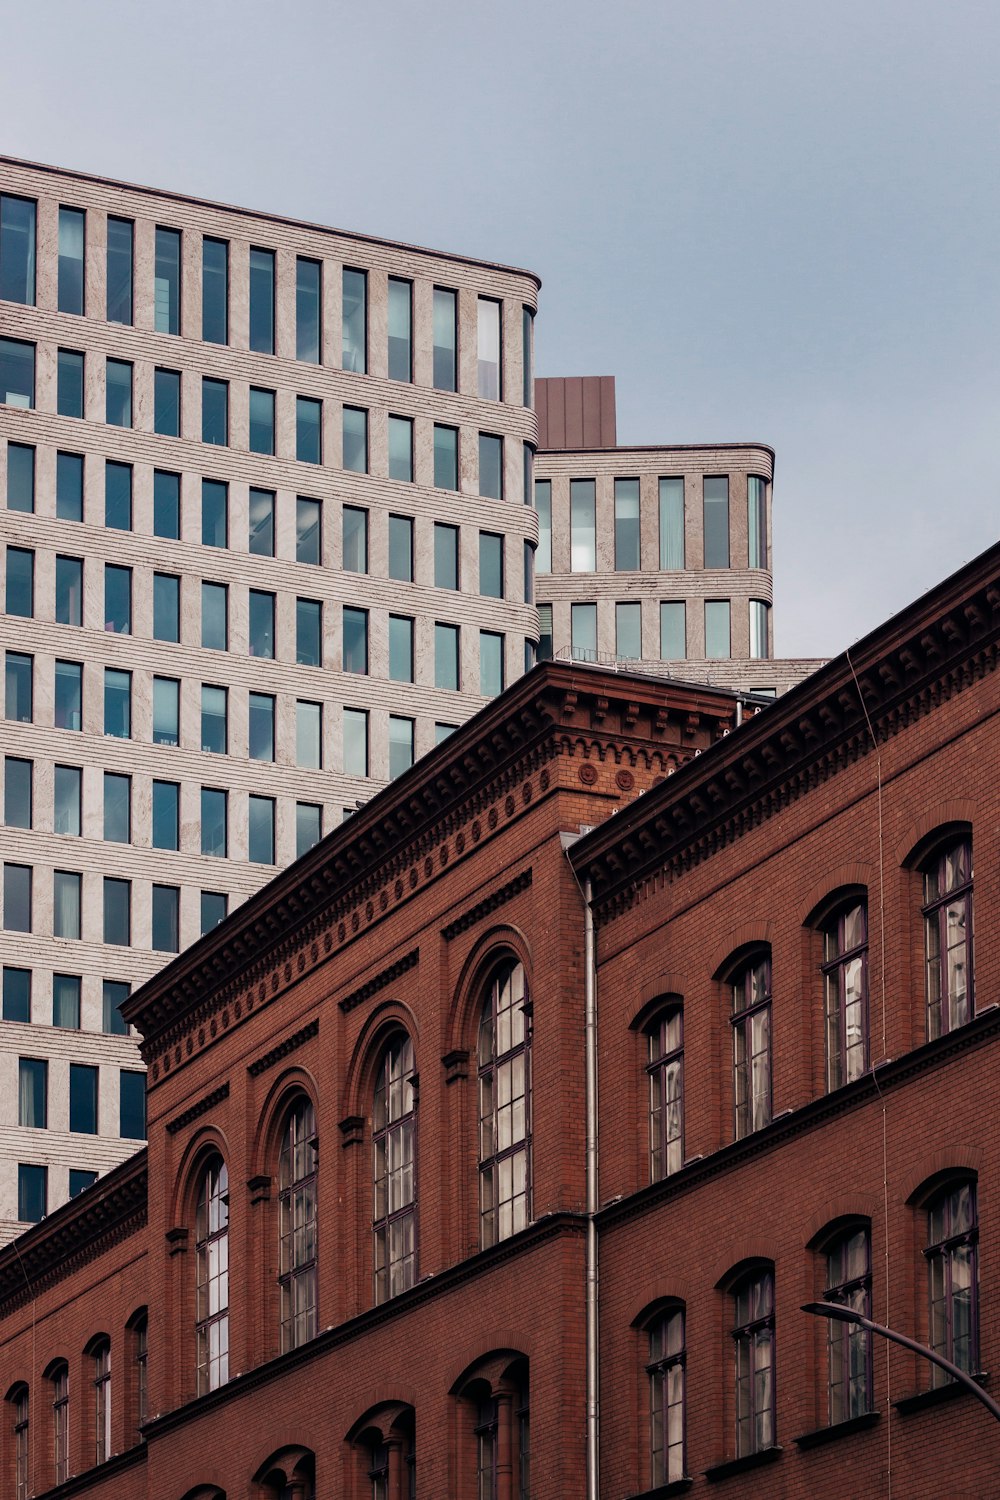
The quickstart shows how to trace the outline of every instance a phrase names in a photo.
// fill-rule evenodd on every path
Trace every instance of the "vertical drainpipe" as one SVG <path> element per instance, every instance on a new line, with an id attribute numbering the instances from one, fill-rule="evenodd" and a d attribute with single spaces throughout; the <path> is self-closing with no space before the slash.
<path id="1" fill-rule="evenodd" d="M 591 883 L 589 877 L 583 880 L 584 914 L 586 1090 L 585 1095 L 586 1130 L 586 1400 L 587 1413 L 586 1428 L 587 1500 L 599 1500 L 599 1292 L 598 1236 L 595 1216 L 598 1208 L 598 1094 L 597 993 L 594 927 L 591 903 Z"/>

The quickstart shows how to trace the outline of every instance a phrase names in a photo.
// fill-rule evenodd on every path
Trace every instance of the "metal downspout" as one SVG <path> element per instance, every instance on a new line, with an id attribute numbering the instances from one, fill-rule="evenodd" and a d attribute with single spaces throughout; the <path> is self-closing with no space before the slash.
<path id="1" fill-rule="evenodd" d="M 589 878 L 583 881 L 584 912 L 586 1093 L 585 1098 L 586 1128 L 586 1202 L 587 1224 L 586 1253 L 586 1390 L 587 1424 L 586 1428 L 587 1500 L 599 1500 L 599 1271 L 596 1214 L 598 1207 L 598 1095 L 597 994 L 594 927 L 591 903 L 591 884 Z"/>

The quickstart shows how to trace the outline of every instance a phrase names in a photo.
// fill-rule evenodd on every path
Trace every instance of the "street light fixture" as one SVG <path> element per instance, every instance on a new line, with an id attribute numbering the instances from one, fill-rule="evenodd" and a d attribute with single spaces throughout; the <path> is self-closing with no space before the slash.
<path id="1" fill-rule="evenodd" d="M 969 1374 L 933 1349 L 910 1338 L 886 1326 L 877 1323 L 844 1304 L 822 1301 L 813 1301 L 802 1305 L 801 1310 L 814 1315 L 852 1324 L 902 1346 L 926 1359 L 944 1370 L 954 1379 L 970 1391 L 990 1412 L 995 1419 L 1000 1421 L 1000 1406 Z"/>

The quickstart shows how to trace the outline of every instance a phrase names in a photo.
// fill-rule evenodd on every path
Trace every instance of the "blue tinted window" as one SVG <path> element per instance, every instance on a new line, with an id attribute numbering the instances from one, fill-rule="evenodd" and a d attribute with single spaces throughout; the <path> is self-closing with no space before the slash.
<path id="1" fill-rule="evenodd" d="M 388 378 L 409 382 L 412 378 L 412 282 L 390 277 L 388 282 Z"/>
<path id="2" fill-rule="evenodd" d="M 120 1093 L 120 1118 L 119 1133 L 122 1138 L 143 1140 L 146 1136 L 145 1077 L 144 1073 L 128 1070 L 122 1070 L 119 1075 Z"/>
<path id="3" fill-rule="evenodd" d="M 273 455 L 275 450 L 275 393 L 269 390 L 251 387 L 249 393 L 249 446 L 251 451 L 267 455 Z"/>
<path id="4" fill-rule="evenodd" d="M 103 1031 L 108 1034 L 127 1035 L 128 1027 L 121 1014 L 121 1007 L 130 994 L 130 984 L 121 981 L 103 980 Z"/>
<path id="5" fill-rule="evenodd" d="M 3 868 L 3 926 L 9 931 L 32 932 L 32 871 L 28 865 L 5 864 Z"/>
<path id="6" fill-rule="evenodd" d="M 454 491 L 458 489 L 458 430 L 452 427 L 434 424 L 434 486 Z"/>
<path id="7" fill-rule="evenodd" d="M 204 377 L 202 381 L 202 442 L 224 446 L 228 444 L 228 399 L 229 391 L 228 382 Z"/>
<path id="8" fill-rule="evenodd" d="M 479 437 L 479 492 L 482 497 L 503 499 L 503 439 L 498 436 L 481 433 Z"/>
<path id="9" fill-rule="evenodd" d="M 107 321 L 131 325 L 133 319 L 133 225 L 130 221 L 109 217 L 107 223 Z"/>
<path id="10" fill-rule="evenodd" d="M 365 675 L 368 671 L 368 611 L 345 606 L 343 610 L 343 671 Z"/>
<path id="11" fill-rule="evenodd" d="M 368 572 L 368 512 L 361 508 L 344 506 L 342 514 L 343 548 L 343 570 L 363 574 Z"/>
<path id="12" fill-rule="evenodd" d="M 413 482 L 413 424 L 412 419 L 390 415 L 388 419 L 388 437 L 389 475 L 390 479 Z"/>
<path id="13" fill-rule="evenodd" d="M 35 346 L 29 343 L 0 337 L 0 402 L 25 409 L 31 409 L 34 405 Z"/>
<path id="14" fill-rule="evenodd" d="M 250 692 L 249 697 L 249 738 L 248 751 L 250 759 L 270 762 L 274 760 L 275 700 L 272 695 Z"/>
<path id="15" fill-rule="evenodd" d="M 390 615 L 388 623 L 389 629 L 389 676 L 392 681 L 413 682 L 413 620 L 408 617 Z"/>
<path id="16" fill-rule="evenodd" d="M 248 643 L 250 655 L 263 659 L 273 659 L 274 655 L 275 598 L 273 593 L 258 590 L 249 590 L 249 620 Z"/>
<path id="17" fill-rule="evenodd" d="M 98 1071 L 96 1067 L 70 1063 L 70 1088 L 69 1121 L 70 1131 L 92 1134 L 97 1134 L 97 1117 Z"/>
<path id="18" fill-rule="evenodd" d="M 154 474 L 153 497 L 153 527 L 154 535 L 167 539 L 180 539 L 180 476 L 173 473 L 156 470 Z"/>
<path id="19" fill-rule="evenodd" d="M 459 528 L 441 523 L 434 523 L 434 582 L 436 587 L 458 590 L 459 585 Z"/>
<path id="20" fill-rule="evenodd" d="M 36 205 L 34 201 L 9 195 L 0 195 L 0 299 L 33 305 L 35 301 L 36 223 Z"/>
<path id="21" fill-rule="evenodd" d="M 455 392 L 457 373 L 457 293 L 452 290 L 435 287 L 433 293 L 433 384 L 436 389 Z"/>
<path id="22" fill-rule="evenodd" d="M 321 624 L 322 618 L 322 606 L 320 601 L 304 599 L 296 599 L 296 659 L 298 664 L 320 666 L 322 662 Z"/>
<path id="23" fill-rule="evenodd" d="M 82 419 L 84 415 L 84 355 L 79 352 L 61 349 L 57 353 L 57 411 L 59 415 Z"/>
<path id="24" fill-rule="evenodd" d="M 175 746 L 179 743 L 179 684 L 178 680 L 162 677 L 153 677 L 153 743 Z"/>
<path id="25" fill-rule="evenodd" d="M 105 564 L 105 630 L 119 634 L 131 632 L 131 614 L 132 570 L 114 565 Z"/>
<path id="26" fill-rule="evenodd" d="M 83 583 L 83 559 L 61 556 L 56 556 L 55 621 L 59 623 L 78 627 L 82 625 Z"/>
<path id="27" fill-rule="evenodd" d="M 53 823 L 54 833 L 79 837 L 81 832 L 82 772 L 78 767 L 56 765 L 54 769 Z"/>
<path id="28" fill-rule="evenodd" d="M 343 272 L 342 332 L 342 365 L 344 369 L 359 373 L 365 373 L 367 369 L 367 278 L 365 272 L 345 268 Z"/>
<path id="29" fill-rule="evenodd" d="M 301 803 L 296 803 L 296 858 L 300 857 L 319 842 L 321 835 L 322 809 L 320 805 Z"/>
<path id="30" fill-rule="evenodd" d="M 77 732 L 82 731 L 82 664 L 75 662 L 57 660 L 55 666 L 54 695 L 54 724 L 56 728 L 64 728 Z"/>
<path id="31" fill-rule="evenodd" d="M 106 363 L 106 424 L 126 428 L 132 427 L 132 380 L 133 368 L 130 363 L 109 359 Z"/>
<path id="32" fill-rule="evenodd" d="M 35 465 L 35 449 L 29 446 L 10 442 L 7 448 L 7 479 L 6 498 L 7 508 L 13 511 L 30 513 L 34 511 Z"/>
<path id="33" fill-rule="evenodd" d="M 317 565 L 321 562 L 321 505 L 319 501 L 300 497 L 296 498 L 296 560 L 301 563 Z"/>
<path id="34" fill-rule="evenodd" d="M 319 262 L 299 257 L 296 263 L 296 354 L 298 359 L 318 364 L 320 360 L 321 322 L 321 268 Z"/>
<path id="35" fill-rule="evenodd" d="M 97 1171 L 69 1168 L 69 1199 L 73 1199 L 95 1183 L 98 1175 Z"/>
<path id="36" fill-rule="evenodd" d="M 33 617 L 34 561 L 34 552 L 26 549 L 8 547 L 6 554 L 6 598 L 5 607 L 8 615 L 29 618 Z"/>
<path id="37" fill-rule="evenodd" d="M 204 341 L 225 345 L 228 341 L 228 243 L 206 237 L 203 242 L 202 311 L 202 337 Z"/>
<path id="38" fill-rule="evenodd" d="M 27 1023 L 31 1018 L 31 970 L 4 966 L 3 971 L 2 1004 L 2 1016 L 3 1020 Z"/>
<path id="39" fill-rule="evenodd" d="M 480 532 L 480 569 L 479 590 L 482 597 L 504 598 L 503 536 L 496 534 Z"/>
<path id="40" fill-rule="evenodd" d="M 201 791 L 201 855 L 225 858 L 227 851 L 227 796 L 225 790 L 203 787 Z"/>
<path id="41" fill-rule="evenodd" d="M 201 729 L 201 747 L 204 752 L 226 754 L 228 746 L 227 721 L 227 711 L 228 697 L 226 687 L 204 684 L 202 688 Z"/>
<path id="42" fill-rule="evenodd" d="M 5 656 L 5 717 L 10 721 L 31 723 L 33 712 L 33 660 L 31 656 L 8 651 Z"/>
<path id="43" fill-rule="evenodd" d="M 23 1164 L 18 1164 L 18 1221 L 25 1223 L 37 1223 L 45 1217 L 47 1210 L 47 1168 L 42 1165 Z"/>
<path id="44" fill-rule="evenodd" d="M 131 843 L 131 778 L 117 773 L 104 772 L 104 840 L 110 842 Z"/>
<path id="45" fill-rule="evenodd" d="M 202 935 L 212 930 L 224 920 L 227 914 L 228 899 L 225 893 L 202 891 L 200 904 L 201 908 L 201 931 Z"/>
<path id="46" fill-rule="evenodd" d="M 80 315 L 84 314 L 84 293 L 85 289 L 84 268 L 85 216 L 84 211 L 60 206 L 58 230 L 58 311 Z"/>
<path id="47" fill-rule="evenodd" d="M 207 546 L 225 548 L 228 544 L 227 485 L 222 482 L 204 479 L 202 483 L 202 543 Z"/>
<path id="48" fill-rule="evenodd" d="M 179 848 L 179 783 L 155 780 L 152 784 L 152 847 L 174 851 Z"/>
<path id="49" fill-rule="evenodd" d="M 56 475 L 56 518 L 77 522 L 83 522 L 83 459 L 81 455 L 59 452 L 57 456 Z"/>
<path id="50" fill-rule="evenodd" d="M 180 288 L 181 236 L 179 231 L 157 226 L 155 234 L 154 311 L 154 326 L 156 331 L 174 335 L 180 333 Z"/>
<path id="51" fill-rule="evenodd" d="M 321 419 L 322 405 L 320 401 L 298 396 L 296 400 L 296 456 L 298 461 L 319 464 L 321 460 Z"/>
<path id="52" fill-rule="evenodd" d="M 132 527 L 132 469 L 129 465 L 108 461 L 105 466 L 105 527 L 129 531 Z"/>
<path id="53" fill-rule="evenodd" d="M 129 947 L 131 939 L 131 887 L 128 881 L 105 876 L 103 884 L 104 906 L 103 934 L 105 943 Z"/>
<path id="54" fill-rule="evenodd" d="M 104 733 L 109 736 L 123 738 L 131 738 L 131 673 L 117 669 L 106 668 L 104 683 Z"/>
<path id="55" fill-rule="evenodd" d="M 179 642 L 180 578 L 174 575 L 154 573 L 153 580 L 153 638 L 159 640 L 174 643 Z"/>
<path id="56" fill-rule="evenodd" d="M 223 651 L 228 651 L 227 586 L 205 581 L 202 585 L 202 647 Z"/>
<path id="57" fill-rule="evenodd" d="M 180 389 L 181 379 L 180 372 L 157 368 L 154 373 L 154 430 L 157 434 L 178 437 L 180 430 Z"/>
<path id="58" fill-rule="evenodd" d="M 31 829 L 32 824 L 33 763 L 29 760 L 6 756 L 4 768 L 4 821 L 7 826 Z"/>
<path id="59" fill-rule="evenodd" d="M 368 448 L 367 425 L 368 414 L 366 410 L 344 406 L 343 411 L 343 466 L 345 470 L 362 473 L 368 473 Z"/>
<path id="60" fill-rule="evenodd" d="M 412 766 L 414 758 L 414 724 L 412 719 L 390 715 L 388 727 L 389 771 L 390 778 L 394 778 L 404 772 Z"/>
<path id="61" fill-rule="evenodd" d="M 249 261 L 250 266 L 249 299 L 249 341 L 251 351 L 274 353 L 274 252 L 251 247 Z"/>
<path id="62" fill-rule="evenodd" d="M 274 801 L 268 798 L 251 795 L 248 800 L 248 857 L 252 862 L 273 864 L 275 856 L 274 833 Z"/>
<path id="63" fill-rule="evenodd" d="M 248 551 L 253 554 L 274 557 L 274 528 L 275 497 L 273 492 L 251 487 L 249 494 L 249 518 Z"/>

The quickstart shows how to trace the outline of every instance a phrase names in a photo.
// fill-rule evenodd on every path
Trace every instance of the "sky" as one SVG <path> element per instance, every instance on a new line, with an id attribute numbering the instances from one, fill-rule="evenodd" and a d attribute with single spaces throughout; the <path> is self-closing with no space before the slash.
<path id="1" fill-rule="evenodd" d="M 9 154 L 526 267 L 543 277 L 536 341 L 539 375 L 614 374 L 620 443 L 764 441 L 776 449 L 773 523 L 776 654 L 797 657 L 834 655 L 998 538 L 997 414 L 1000 409 L 1000 89 L 1000 6 L 954 0 L 538 0 L 487 6 L 472 0 L 284 0 L 174 0 L 165 8 L 124 0 L 0 0 L 0 149 Z"/>

